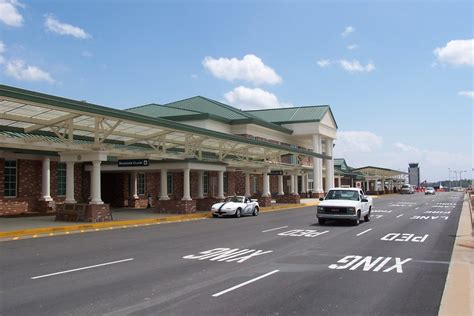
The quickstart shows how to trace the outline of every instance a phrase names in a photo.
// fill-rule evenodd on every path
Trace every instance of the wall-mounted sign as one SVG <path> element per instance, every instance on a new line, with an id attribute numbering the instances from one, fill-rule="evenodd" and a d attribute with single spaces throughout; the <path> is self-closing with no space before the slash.
<path id="1" fill-rule="evenodd" d="M 362 186 L 362 182 L 360 181 L 356 181 L 356 186 L 357 188 L 361 188 Z"/>
<path id="2" fill-rule="evenodd" d="M 122 160 L 118 160 L 118 167 L 130 167 L 149 166 L 149 159 L 126 159 Z"/>
<path id="3" fill-rule="evenodd" d="M 272 175 L 283 175 L 283 171 L 281 170 L 272 170 L 267 174 Z"/>

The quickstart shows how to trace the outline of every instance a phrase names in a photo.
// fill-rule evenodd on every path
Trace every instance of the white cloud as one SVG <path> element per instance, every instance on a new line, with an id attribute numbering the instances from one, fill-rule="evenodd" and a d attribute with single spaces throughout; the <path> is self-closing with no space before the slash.
<path id="1" fill-rule="evenodd" d="M 215 59 L 211 57 L 205 57 L 202 63 L 205 68 L 211 72 L 215 77 L 229 81 L 239 80 L 243 80 L 251 82 L 257 85 L 262 84 L 278 84 L 282 82 L 281 77 L 270 67 L 264 64 L 260 58 L 252 54 L 245 55 L 241 60 L 234 58 L 221 58 Z"/>
<path id="2" fill-rule="evenodd" d="M 351 60 L 353 61 L 345 60 L 344 59 L 339 61 L 339 63 L 343 69 L 349 72 L 371 72 L 375 70 L 375 66 L 373 62 L 370 62 L 366 65 L 365 66 L 361 64 L 358 60 Z"/>
<path id="3" fill-rule="evenodd" d="M 337 139 L 335 148 L 339 154 L 343 155 L 347 153 L 357 152 L 362 153 L 369 153 L 380 147 L 383 143 L 383 138 L 369 131 L 341 131 L 337 133 Z"/>
<path id="4" fill-rule="evenodd" d="M 342 37 L 346 37 L 348 36 L 355 31 L 355 28 L 351 26 L 347 26 L 341 34 Z"/>
<path id="5" fill-rule="evenodd" d="M 328 59 L 321 59 L 317 61 L 318 66 L 322 68 L 329 66 L 331 63 L 332 62 Z"/>
<path id="6" fill-rule="evenodd" d="M 12 60 L 7 63 L 5 67 L 5 73 L 10 76 L 18 80 L 23 81 L 45 81 L 50 83 L 54 83 L 55 81 L 48 72 L 42 70 L 36 66 L 26 65 L 24 61 L 20 60 Z"/>
<path id="7" fill-rule="evenodd" d="M 24 6 L 16 0 L 0 0 L 0 21 L 4 23 L 9 26 L 18 27 L 22 26 L 23 22 L 23 16 L 19 13 L 18 8 Z"/>
<path id="8" fill-rule="evenodd" d="M 358 45 L 356 44 L 350 44 L 352 45 L 348 45 L 347 48 L 349 50 L 354 50 L 358 48 Z"/>
<path id="9" fill-rule="evenodd" d="M 398 142 L 393 145 L 402 151 L 405 152 L 419 152 L 421 151 L 417 148 L 413 146 L 409 145 L 399 142 Z"/>
<path id="10" fill-rule="evenodd" d="M 6 49 L 4 44 L 1 40 L 0 42 L 0 64 L 3 64 L 5 61 L 5 59 L 2 54 L 6 51 Z"/>
<path id="11" fill-rule="evenodd" d="M 469 98 L 474 99 L 474 91 L 462 91 L 458 92 L 459 97 L 460 96 L 464 96 Z"/>
<path id="12" fill-rule="evenodd" d="M 244 110 L 257 109 L 278 108 L 282 107 L 291 106 L 291 104 L 281 103 L 275 95 L 267 91 L 263 90 L 259 88 L 249 88 L 240 86 L 229 92 L 224 95 L 226 101 L 230 104 Z"/>
<path id="13" fill-rule="evenodd" d="M 88 34 L 82 29 L 78 27 L 65 23 L 60 22 L 51 15 L 47 15 L 44 24 L 47 30 L 54 32 L 61 35 L 68 35 L 81 39 L 86 39 L 92 37 Z"/>
<path id="14" fill-rule="evenodd" d="M 470 39 L 466 40 L 454 40 L 450 41 L 443 47 L 438 47 L 433 51 L 437 58 L 440 63 L 446 63 L 458 66 L 465 65 L 470 66 L 474 66 L 474 39 Z"/>

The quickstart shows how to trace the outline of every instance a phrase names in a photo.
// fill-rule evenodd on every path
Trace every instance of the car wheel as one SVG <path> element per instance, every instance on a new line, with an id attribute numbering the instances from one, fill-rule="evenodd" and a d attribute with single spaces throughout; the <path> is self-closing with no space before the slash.
<path id="1" fill-rule="evenodd" d="M 259 212 L 259 208 L 257 207 L 255 207 L 255 208 L 252 215 L 254 216 L 258 216 Z"/>
<path id="2" fill-rule="evenodd" d="M 217 218 L 219 216 L 216 214 L 212 214 L 213 219 L 214 218 Z"/>
<path id="3" fill-rule="evenodd" d="M 371 208 L 370 206 L 368 214 L 365 216 L 364 215 L 364 220 L 365 222 L 369 222 L 370 220 L 371 212 Z"/>
<path id="4" fill-rule="evenodd" d="M 240 218 L 241 216 L 241 210 L 239 207 L 236 211 L 235 216 L 236 218 Z"/>
<path id="5" fill-rule="evenodd" d="M 319 225 L 325 225 L 326 221 L 327 220 L 323 218 L 319 218 L 318 221 Z"/>
<path id="6" fill-rule="evenodd" d="M 360 223 L 360 217 L 361 215 L 359 210 L 358 212 L 357 219 L 353 220 L 353 224 L 354 226 L 358 226 Z"/>

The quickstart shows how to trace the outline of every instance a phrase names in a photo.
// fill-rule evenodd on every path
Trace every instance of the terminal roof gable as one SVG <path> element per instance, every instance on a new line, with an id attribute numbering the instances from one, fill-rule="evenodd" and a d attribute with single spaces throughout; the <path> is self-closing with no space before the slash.
<path id="1" fill-rule="evenodd" d="M 337 128 L 337 124 L 331 109 L 329 105 L 317 105 L 315 106 L 290 107 L 274 109 L 254 110 L 245 111 L 248 113 L 267 120 L 273 123 L 281 125 L 282 124 L 295 123 L 316 122 L 320 122 L 324 119 L 327 112 L 330 116 L 330 117 L 334 122 L 335 127 Z"/>
<path id="2" fill-rule="evenodd" d="M 273 123 L 231 106 L 202 96 L 196 96 L 190 98 L 177 101 L 166 104 L 161 107 L 153 104 L 143 106 L 135 108 L 127 109 L 129 111 L 155 117 L 161 117 L 175 121 L 184 121 L 208 119 L 216 120 L 230 125 L 249 124 L 254 124 L 258 125 L 287 134 L 292 134 L 292 130 Z M 170 109 L 176 109 L 175 113 Z M 183 112 L 176 112 L 180 109 Z"/>
<path id="3" fill-rule="evenodd" d="M 18 130 L 22 133 L 0 135 L 0 148 L 19 148 L 31 150 L 68 151 L 96 151 L 103 150 L 120 157 L 147 157 L 151 159 L 182 159 L 195 158 L 202 159 L 210 154 L 218 160 L 224 162 L 233 161 L 270 163 L 272 159 L 285 154 L 298 154 L 327 159 L 331 157 L 299 148 L 295 148 L 282 144 L 276 144 L 196 127 L 160 118 L 155 118 L 131 112 L 17 88 L 0 84 L 0 130 Z"/>
<path id="4" fill-rule="evenodd" d="M 402 176 L 407 174 L 408 173 L 397 170 L 372 166 L 364 166 L 366 167 L 356 168 L 351 171 L 355 172 L 359 172 L 363 174 L 365 176 L 388 177 L 397 177 Z"/>

